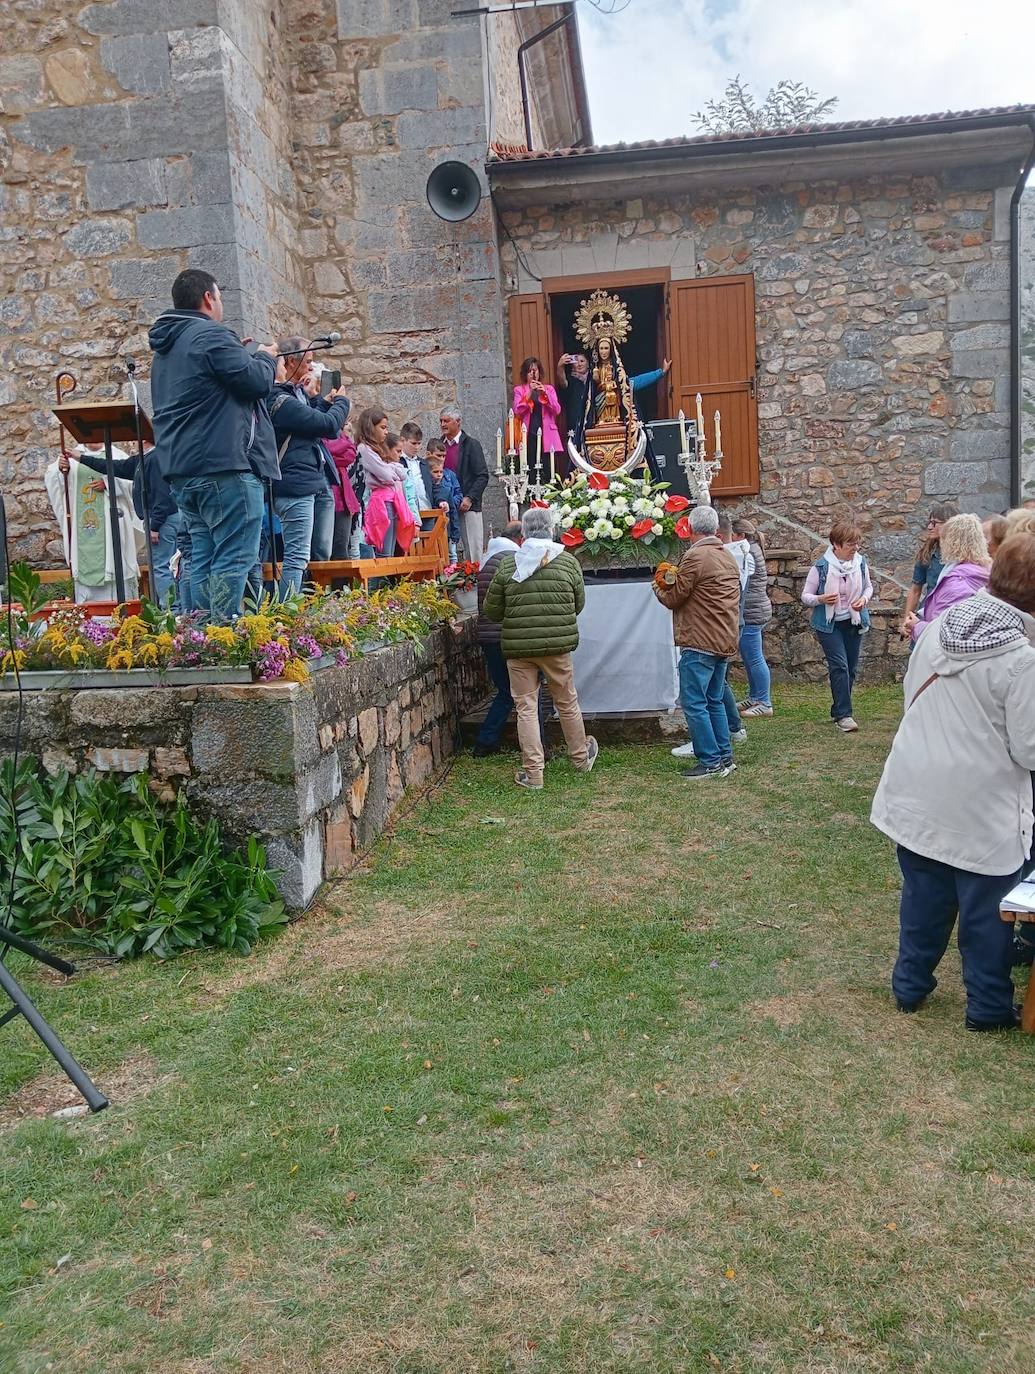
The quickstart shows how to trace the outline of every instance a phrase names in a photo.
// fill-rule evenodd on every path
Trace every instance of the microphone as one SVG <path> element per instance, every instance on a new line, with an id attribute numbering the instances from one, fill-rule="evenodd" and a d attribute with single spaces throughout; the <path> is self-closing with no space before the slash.
<path id="1" fill-rule="evenodd" d="M 312 345 L 319 347 L 329 347 L 339 342 L 342 336 L 339 332 L 333 331 L 326 335 L 312 340 Z"/>
<path id="2" fill-rule="evenodd" d="M 125 369 L 131 378 L 134 375 L 136 370 L 135 360 L 131 357 L 127 356 L 123 360 Z"/>

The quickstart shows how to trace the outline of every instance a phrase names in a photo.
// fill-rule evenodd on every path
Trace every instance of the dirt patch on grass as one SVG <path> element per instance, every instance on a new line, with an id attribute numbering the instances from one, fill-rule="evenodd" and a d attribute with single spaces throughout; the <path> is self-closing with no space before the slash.
<path id="1" fill-rule="evenodd" d="M 0 1104 L 0 1132 L 13 1129 L 26 1120 L 43 1118 L 65 1108 L 84 1105 L 80 1094 L 62 1074 L 47 1072 L 36 1077 Z M 96 1085 L 109 1099 L 113 1105 L 123 1106 L 142 1098 L 159 1086 L 170 1081 L 174 1075 L 161 1075 L 157 1065 L 149 1054 L 142 1051 L 131 1056 L 112 1069 L 93 1075 Z"/>
<path id="2" fill-rule="evenodd" d="M 375 968 L 397 968 L 415 947 L 444 941 L 459 928 L 459 914 L 456 907 L 411 907 L 379 901 L 375 912 L 358 916 L 327 901 L 318 904 L 300 920 L 267 944 L 261 945 L 248 957 L 237 960 L 222 973 L 207 975 L 197 992 L 199 1005 L 219 1004 L 236 991 L 259 984 L 275 982 L 290 975 L 292 982 L 339 972 L 343 974 Z"/>

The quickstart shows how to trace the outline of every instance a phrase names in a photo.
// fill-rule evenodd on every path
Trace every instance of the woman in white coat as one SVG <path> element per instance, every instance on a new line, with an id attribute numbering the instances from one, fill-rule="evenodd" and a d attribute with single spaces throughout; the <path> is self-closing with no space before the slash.
<path id="1" fill-rule="evenodd" d="M 1000 918 L 999 902 L 1017 879 L 1031 847 L 1033 821 L 1032 772 L 1035 755 L 1035 536 L 1023 534 L 1005 540 L 993 564 L 987 589 L 951 607 L 930 625 L 912 654 L 905 682 L 905 711 L 873 803 L 871 821 L 895 842 L 902 875 L 899 951 L 891 982 L 899 1010 L 914 1013 L 937 986 L 934 971 L 946 950 L 956 919 L 967 999 L 966 1027 L 976 1031 L 1007 1029 L 1018 1024 L 1010 975 L 1013 927 Z"/>

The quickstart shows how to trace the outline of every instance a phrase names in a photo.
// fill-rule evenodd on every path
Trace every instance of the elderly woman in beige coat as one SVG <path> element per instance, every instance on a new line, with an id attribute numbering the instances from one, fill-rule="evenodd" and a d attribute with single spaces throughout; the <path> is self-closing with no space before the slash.
<path id="1" fill-rule="evenodd" d="M 1035 535 L 1019 534 L 1007 539 L 998 552 L 986 590 L 951 607 L 929 626 L 914 650 L 905 681 L 905 710 L 873 803 L 871 822 L 896 843 L 902 878 L 899 951 L 891 984 L 900 1011 L 916 1012 L 936 987 L 934 972 L 946 950 L 956 919 L 967 999 L 966 1028 L 976 1031 L 1013 1028 L 1018 1022 L 1010 973 L 1013 949 L 1013 927 L 1000 919 L 999 902 L 1017 879 L 1031 849 L 1033 822 L 1032 773 L 1035 757 Z"/>

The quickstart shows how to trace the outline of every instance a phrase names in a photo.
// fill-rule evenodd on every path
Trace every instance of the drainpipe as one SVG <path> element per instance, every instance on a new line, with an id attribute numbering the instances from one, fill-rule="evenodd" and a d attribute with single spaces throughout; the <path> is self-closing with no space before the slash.
<path id="1" fill-rule="evenodd" d="M 1018 506 L 1021 500 L 1022 442 L 1022 409 L 1023 397 L 1022 374 L 1020 250 L 1020 202 L 1028 178 L 1035 164 L 1035 116 L 1029 116 L 1025 121 L 1032 134 L 1032 146 L 1014 189 L 1010 204 L 1010 376 L 1011 385 L 1010 402 L 1011 441 L 1010 506 Z"/>
<path id="2" fill-rule="evenodd" d="M 528 50 L 539 43 L 552 33 L 574 21 L 575 17 L 574 7 L 566 14 L 523 42 L 518 48 L 518 62 L 521 98 L 525 129 L 527 150 L 532 151 L 532 140 L 531 119 L 525 62 L 525 55 Z"/>

